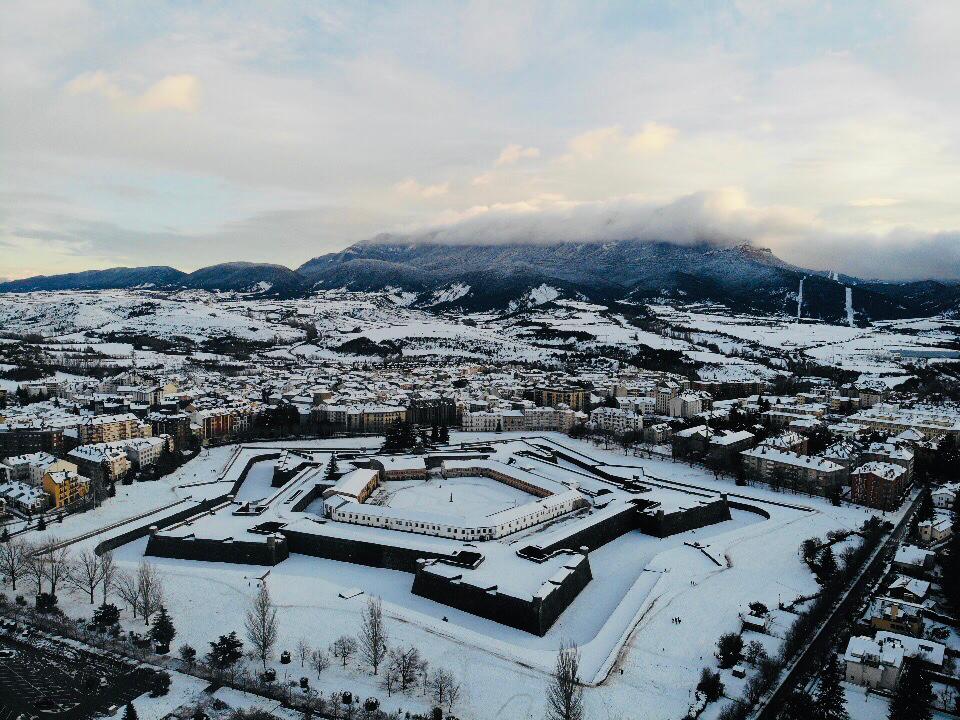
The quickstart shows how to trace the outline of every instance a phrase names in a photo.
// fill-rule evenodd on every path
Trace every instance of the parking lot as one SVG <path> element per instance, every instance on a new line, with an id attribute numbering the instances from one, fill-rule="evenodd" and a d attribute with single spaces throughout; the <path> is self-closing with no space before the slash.
<path id="1" fill-rule="evenodd" d="M 0 720 L 14 720 L 22 714 L 28 717 L 79 720 L 124 704 L 142 694 L 144 687 L 138 687 L 129 665 L 121 661 L 73 647 L 66 643 L 39 633 L 25 634 L 22 625 L 13 629 L 11 621 L 4 621 L 8 627 L 0 627 Z M 88 685 L 83 687 L 84 677 Z"/>

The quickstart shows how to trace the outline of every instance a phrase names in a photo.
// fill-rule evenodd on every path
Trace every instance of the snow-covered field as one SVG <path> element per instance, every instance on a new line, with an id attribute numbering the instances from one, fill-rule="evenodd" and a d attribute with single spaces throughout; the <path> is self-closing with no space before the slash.
<path id="1" fill-rule="evenodd" d="M 142 335 L 169 341 L 198 343 L 219 337 L 273 344 L 264 357 L 305 362 L 356 358 L 356 354 L 339 350 L 341 345 L 356 340 L 393 344 L 409 357 L 507 361 L 560 361 L 567 352 L 610 346 L 679 351 L 704 364 L 700 375 L 707 380 L 772 379 L 785 357 L 801 357 L 878 377 L 904 374 L 904 365 L 917 361 L 907 354 L 956 347 L 960 324 L 947 318 L 879 322 L 864 328 L 834 325 L 793 318 L 734 314 L 719 306 L 650 305 L 663 327 L 658 333 L 635 327 L 620 313 L 597 304 L 553 297 L 546 290 L 532 299 L 533 305 L 518 312 L 461 314 L 450 311 L 438 313 L 412 308 L 396 293 L 369 293 L 328 290 L 303 299 L 280 301 L 198 291 L 192 292 L 118 291 L 13 293 L 0 298 L 0 326 L 7 332 L 47 337 L 46 349 L 53 354 L 92 350 L 116 358 L 121 365 L 134 346 L 109 340 L 110 335 Z M 166 355 L 153 349 L 139 350 L 144 364 L 177 364 L 184 355 Z M 317 339 L 305 343 L 305 325 L 316 327 Z M 452 300 L 464 288 L 453 288 L 436 302 Z"/>

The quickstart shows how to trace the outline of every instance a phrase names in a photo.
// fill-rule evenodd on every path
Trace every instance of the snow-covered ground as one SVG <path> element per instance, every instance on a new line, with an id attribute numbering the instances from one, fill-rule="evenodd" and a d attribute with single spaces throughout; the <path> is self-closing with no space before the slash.
<path id="1" fill-rule="evenodd" d="M 506 361 L 560 361 L 567 352 L 615 345 L 633 352 L 638 346 L 679 351 L 706 365 L 700 375 L 709 380 L 772 379 L 784 357 L 802 355 L 819 362 L 876 376 L 903 375 L 910 353 L 956 347 L 960 325 L 951 319 L 925 319 L 878 322 L 864 328 L 827 324 L 783 316 L 769 317 L 730 313 L 726 308 L 700 305 L 650 305 L 663 328 L 655 332 L 633 326 L 621 313 L 590 302 L 561 299 L 547 286 L 532 291 L 529 302 L 509 313 L 436 313 L 410 307 L 409 298 L 395 292 L 370 293 L 327 290 L 299 300 L 280 301 L 194 291 L 172 293 L 144 290 L 27 293 L 5 295 L 0 303 L 0 325 L 8 332 L 40 335 L 48 339 L 45 349 L 54 354 L 72 354 L 93 350 L 113 358 L 118 366 L 125 363 L 134 346 L 108 340 L 112 334 L 148 336 L 177 343 L 223 337 L 274 344 L 264 356 L 303 362 L 365 358 L 339 350 L 342 344 L 357 339 L 398 344 L 404 356 Z M 140 349 L 140 361 L 147 366 L 183 364 L 185 355 Z M 470 290 L 457 284 L 437 293 L 435 303 L 453 302 Z M 316 327 L 318 339 L 304 343 L 306 324 Z"/>
<path id="2" fill-rule="evenodd" d="M 804 538 L 859 526 L 870 514 L 861 507 L 835 507 L 817 498 L 786 495 L 761 488 L 740 488 L 694 467 L 663 460 L 637 459 L 554 434 L 539 434 L 528 442 L 559 443 L 631 476 L 641 467 L 648 477 L 687 483 L 706 491 L 736 493 L 770 511 L 771 519 L 737 511 L 732 521 L 661 540 L 633 532 L 590 554 L 594 579 L 542 639 L 410 594 L 411 574 L 295 555 L 272 568 L 151 558 L 164 577 L 166 600 L 179 631 L 175 644 L 189 643 L 203 652 L 218 634 L 243 629 L 243 615 L 264 573 L 278 607 L 281 637 L 277 649 L 293 650 L 299 638 L 322 649 L 341 634 L 356 634 L 364 596 L 342 599 L 341 590 L 356 588 L 383 598 L 393 645 L 417 645 L 434 667 L 446 667 L 463 680 L 466 691 L 459 715 L 476 718 L 541 718 L 543 711 L 543 689 L 559 643 L 569 638 L 581 645 L 588 710 L 597 718 L 628 706 L 636 718 L 679 718 L 684 715 L 702 666 L 714 664 L 712 656 L 718 635 L 739 628 L 739 612 L 752 600 L 771 606 L 817 590 L 813 576 L 798 557 L 797 548 Z M 56 531 L 60 537 L 76 537 L 111 518 L 131 517 L 189 495 L 196 497 L 220 494 L 224 484 L 183 486 L 216 478 L 233 451 L 220 447 L 183 466 L 174 477 L 125 489 L 100 510 L 67 519 Z M 330 667 L 321 683 L 325 689 L 347 689 L 385 699 L 386 693 L 355 660 L 346 668 Z M 120 566 L 132 570 L 143 558 L 144 538 L 115 551 Z M 426 697 L 395 697 L 398 708 L 426 710 Z M 64 598 L 65 609 L 72 615 L 91 613 L 83 598 Z M 489 436 L 454 434 L 454 442 L 489 440 Z M 100 537 L 79 542 L 74 550 L 93 545 Z M 770 502 L 795 504 L 798 508 L 778 507 Z M 522 435 L 503 434 L 499 439 L 519 439 Z M 345 445 L 341 440 L 313 445 Z M 684 543 L 699 542 L 704 551 Z M 368 438 L 356 444 L 376 444 Z"/>

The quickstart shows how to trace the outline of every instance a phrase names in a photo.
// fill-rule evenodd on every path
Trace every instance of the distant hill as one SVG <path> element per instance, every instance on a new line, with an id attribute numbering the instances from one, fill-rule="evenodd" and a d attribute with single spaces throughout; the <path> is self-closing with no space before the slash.
<path id="1" fill-rule="evenodd" d="M 232 262 L 205 267 L 191 273 L 184 278 L 183 283 L 186 288 L 214 291 L 233 291 L 285 297 L 292 297 L 303 293 L 308 286 L 307 279 L 283 265 L 242 262 Z"/>
<path id="2" fill-rule="evenodd" d="M 168 266 L 146 266 L 148 267 L 130 268 L 124 267 L 48 276 L 37 276 L 0 283 L 0 292 L 18 292 L 64 290 L 85 290 L 118 289 L 140 287 L 152 287 L 163 288 L 180 285 L 186 273 Z"/>
<path id="3" fill-rule="evenodd" d="M 847 322 L 846 289 L 851 288 L 855 321 L 929 316 L 944 313 L 960 314 L 960 282 L 923 281 L 903 283 L 869 281 L 796 267 L 779 259 L 768 250 L 748 246 L 721 247 L 706 242 L 690 245 L 632 240 L 580 243 L 450 245 L 436 242 L 429 236 L 381 235 L 338 252 L 316 257 L 294 270 L 275 264 L 234 262 L 211 266 L 187 274 L 168 267 L 125 268 L 29 278 L 0 284 L 0 292 L 126 288 L 193 289 L 239 292 L 272 297 L 295 298 L 317 289 L 390 290 L 405 293 L 404 302 L 429 309 L 513 311 L 562 297 L 604 301 L 644 302 L 659 299 L 720 302 L 734 309 L 797 315 L 801 281 L 803 285 L 801 316 L 835 322 Z"/>
<path id="4" fill-rule="evenodd" d="M 280 265 L 237 262 L 209 266 L 188 274 L 170 267 L 116 268 L 51 276 L 40 276 L 0 283 L 0 292 L 17 292 L 75 290 L 130 289 L 134 288 L 157 289 L 199 289 L 211 291 L 232 291 L 281 297 L 292 297 L 302 294 L 308 285 L 307 280 L 292 270 Z"/>

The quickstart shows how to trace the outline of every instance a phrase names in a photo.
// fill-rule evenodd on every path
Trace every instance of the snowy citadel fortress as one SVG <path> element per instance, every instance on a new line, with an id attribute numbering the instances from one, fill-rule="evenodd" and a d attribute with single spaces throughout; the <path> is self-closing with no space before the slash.
<path id="1" fill-rule="evenodd" d="M 542 636 L 593 578 L 588 553 L 634 530 L 659 538 L 731 520 L 731 507 L 768 517 L 766 510 L 698 487 L 642 476 L 625 478 L 606 471 L 590 458 L 544 437 L 453 446 L 421 455 L 392 455 L 334 448 L 315 449 L 238 446 L 219 476 L 227 492 L 106 542 L 111 548 L 149 534 L 145 554 L 179 559 L 274 566 L 294 553 L 414 574 L 412 593 L 493 621 Z"/>

